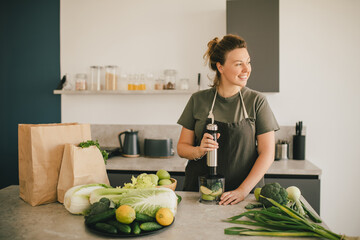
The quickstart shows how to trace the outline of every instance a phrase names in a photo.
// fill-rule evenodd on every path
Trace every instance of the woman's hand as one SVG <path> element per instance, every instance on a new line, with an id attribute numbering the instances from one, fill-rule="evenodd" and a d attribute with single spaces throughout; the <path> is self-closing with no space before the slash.
<path id="1" fill-rule="evenodd" d="M 247 193 L 244 191 L 238 188 L 238 189 L 232 191 L 226 192 L 224 192 L 220 198 L 219 206 L 220 205 L 226 205 L 230 204 L 233 205 L 238 203 L 244 200 L 245 198 L 249 193 Z"/>
<path id="2" fill-rule="evenodd" d="M 219 147 L 218 142 L 214 141 L 214 139 L 212 135 L 208 133 L 206 133 L 204 134 L 199 147 L 202 154 L 204 154 L 209 151 L 211 151 L 218 148 Z M 217 138 L 221 137 L 220 136 L 220 133 L 217 133 Z"/>

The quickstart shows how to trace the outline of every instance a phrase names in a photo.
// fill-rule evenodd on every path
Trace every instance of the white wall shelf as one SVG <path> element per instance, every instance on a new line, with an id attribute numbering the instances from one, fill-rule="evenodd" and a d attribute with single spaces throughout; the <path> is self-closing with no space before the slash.
<path id="1" fill-rule="evenodd" d="M 195 92 L 192 90 L 139 90 L 135 91 L 123 90 L 107 91 L 109 90 L 96 91 L 84 90 L 80 91 L 68 90 L 54 90 L 53 93 L 56 94 L 78 95 L 163 95 L 184 94 L 191 94 Z"/>

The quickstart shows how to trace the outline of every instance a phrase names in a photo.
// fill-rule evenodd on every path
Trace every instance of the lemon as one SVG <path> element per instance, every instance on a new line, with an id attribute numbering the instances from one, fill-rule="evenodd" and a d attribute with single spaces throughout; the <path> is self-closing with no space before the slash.
<path id="1" fill-rule="evenodd" d="M 169 179 L 163 179 L 159 181 L 158 185 L 162 186 L 163 185 L 168 185 L 172 184 L 172 181 Z"/>
<path id="2" fill-rule="evenodd" d="M 156 220 L 160 225 L 164 226 L 168 226 L 173 222 L 174 218 L 172 211 L 168 208 L 160 208 L 156 213 Z"/>
<path id="3" fill-rule="evenodd" d="M 201 193 L 208 195 L 212 193 L 212 191 L 206 187 L 204 186 L 200 186 L 200 189 Z"/>
<path id="4" fill-rule="evenodd" d="M 116 213 L 115 211 L 117 221 L 118 221 L 121 223 L 128 224 L 132 223 L 135 219 L 136 217 L 136 213 L 134 209 L 130 206 L 126 205 L 121 205 L 120 207 L 116 209 Z"/>
<path id="5" fill-rule="evenodd" d="M 159 178 L 159 180 L 166 179 L 170 179 L 170 175 L 169 172 L 165 171 L 167 170 L 161 169 L 159 170 L 158 170 L 156 174 Z"/>

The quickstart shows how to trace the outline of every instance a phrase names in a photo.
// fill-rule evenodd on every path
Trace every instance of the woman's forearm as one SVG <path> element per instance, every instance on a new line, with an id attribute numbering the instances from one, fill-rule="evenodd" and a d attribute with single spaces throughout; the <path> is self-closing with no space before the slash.
<path id="1" fill-rule="evenodd" d="M 239 188 L 248 193 L 252 190 L 265 174 L 270 167 L 274 160 L 274 158 L 268 154 L 260 154 L 257 159 L 251 170 L 249 174 L 243 182 L 239 187 Z"/>
<path id="2" fill-rule="evenodd" d="M 178 143 L 177 147 L 178 155 L 183 158 L 185 158 L 191 160 L 198 159 L 205 155 L 207 153 L 202 151 L 201 150 L 199 146 L 195 147 L 189 144 L 183 143 Z"/>
<path id="3" fill-rule="evenodd" d="M 273 131 L 257 136 L 258 144 L 258 153 L 259 155 L 254 164 L 249 174 L 243 182 L 238 188 L 248 193 L 252 190 L 265 174 L 270 167 L 274 160 L 275 150 L 274 145 L 275 147 L 275 135 Z"/>

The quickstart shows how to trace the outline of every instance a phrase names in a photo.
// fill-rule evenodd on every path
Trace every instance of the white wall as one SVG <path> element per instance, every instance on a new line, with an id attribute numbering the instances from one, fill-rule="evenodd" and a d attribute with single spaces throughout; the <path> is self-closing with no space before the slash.
<path id="1" fill-rule="evenodd" d="M 355 235 L 360 235 L 360 208 L 358 202 L 360 195 L 359 190 L 360 177 L 359 173 L 360 165 L 360 93 L 360 47 L 360 1 L 354 0 L 339 1 L 335 0 L 315 0 L 287 1 L 280 1 L 280 93 L 269 95 L 268 98 L 276 116 L 282 124 L 291 124 L 302 118 L 307 128 L 307 157 L 323 170 L 321 188 L 321 216 L 332 229 L 337 232 Z"/>
<path id="2" fill-rule="evenodd" d="M 359 188 L 360 150 L 358 137 L 360 133 L 360 96 L 358 92 L 360 88 L 360 49 L 358 45 L 360 41 L 360 0 L 296 0 L 288 1 L 280 0 L 280 93 L 266 94 L 280 125 L 294 125 L 296 121 L 303 120 L 307 128 L 307 158 L 323 170 L 321 189 L 321 216 L 333 231 L 350 235 L 360 235 L 360 210 L 358 203 L 360 197 Z M 140 0 L 61 0 L 61 74 L 87 71 L 90 65 L 118 64 L 124 72 L 152 72 L 156 74 L 167 68 L 176 68 L 179 72 L 179 77 L 189 77 L 194 88 L 198 71 L 202 74 L 202 89 L 207 86 L 206 76 L 209 72 L 203 64 L 202 57 L 208 41 L 215 36 L 223 36 L 226 32 L 225 0 L 169 1 L 154 0 L 150 1 Z M 62 95 L 62 122 L 84 122 L 106 124 L 175 124 L 190 95 L 136 95 L 132 96 L 104 95 L 78 96 Z"/>

